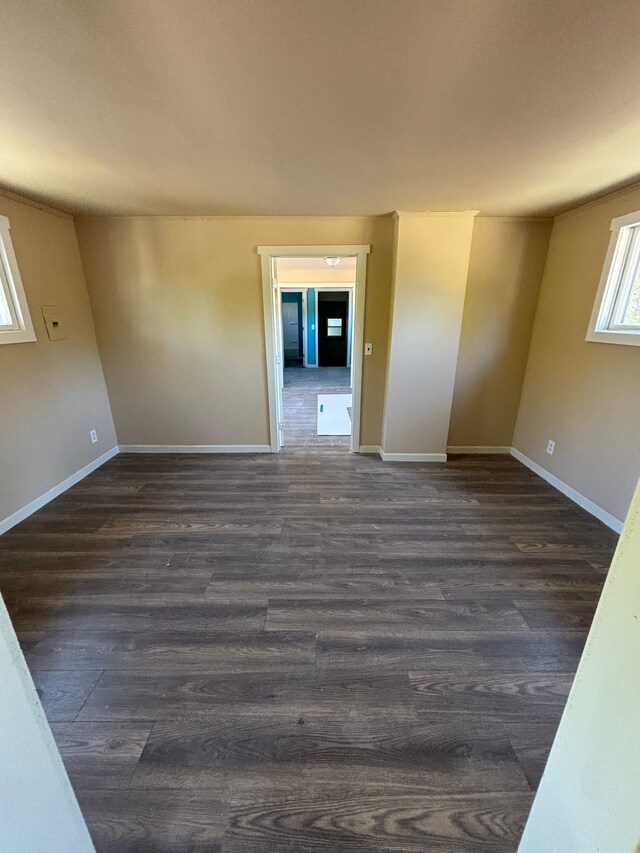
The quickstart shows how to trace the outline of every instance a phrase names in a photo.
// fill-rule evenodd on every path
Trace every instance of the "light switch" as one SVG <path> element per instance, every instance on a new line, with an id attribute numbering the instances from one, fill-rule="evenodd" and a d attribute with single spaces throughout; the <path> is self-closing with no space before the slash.
<path id="1" fill-rule="evenodd" d="M 364 356 L 368 356 L 372 355 L 373 348 L 373 344 L 371 343 L 365 343 L 364 348 Z"/>
<path id="2" fill-rule="evenodd" d="M 53 341 L 66 339 L 66 335 L 63 323 L 62 322 L 60 312 L 57 306 L 42 306 L 42 312 L 49 339 Z"/>

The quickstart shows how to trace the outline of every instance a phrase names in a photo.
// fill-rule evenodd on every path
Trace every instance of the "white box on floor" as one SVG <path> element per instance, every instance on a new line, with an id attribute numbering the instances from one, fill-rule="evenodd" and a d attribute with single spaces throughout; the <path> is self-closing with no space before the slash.
<path id="1" fill-rule="evenodd" d="M 317 435 L 351 435 L 351 419 L 349 410 L 352 405 L 352 394 L 319 394 L 317 406 Z"/>

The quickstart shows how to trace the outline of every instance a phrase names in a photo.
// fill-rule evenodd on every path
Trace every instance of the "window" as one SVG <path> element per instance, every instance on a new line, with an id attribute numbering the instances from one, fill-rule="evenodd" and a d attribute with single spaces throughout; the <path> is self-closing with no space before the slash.
<path id="1" fill-rule="evenodd" d="M 327 318 L 327 336 L 332 337 L 340 337 L 342 334 L 342 318 Z"/>
<path id="2" fill-rule="evenodd" d="M 623 344 L 640 346 L 640 211 L 615 219 L 611 223 L 611 237 L 599 288 L 586 339 L 590 341 Z"/>
<path id="3" fill-rule="evenodd" d="M 36 340 L 22 283 L 19 272 L 10 234 L 10 225 L 7 217 L 0 216 L 0 344 L 27 342 Z"/>

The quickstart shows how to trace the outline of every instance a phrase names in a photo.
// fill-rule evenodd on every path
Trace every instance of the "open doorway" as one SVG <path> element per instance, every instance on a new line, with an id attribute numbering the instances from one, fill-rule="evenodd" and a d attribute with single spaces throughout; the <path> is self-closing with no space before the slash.
<path id="1" fill-rule="evenodd" d="M 326 277 L 314 258 L 298 268 L 280 267 L 280 259 L 276 259 L 276 272 L 281 294 L 282 340 L 284 359 L 282 394 L 282 438 L 284 447 L 350 449 L 352 432 L 352 401 L 351 356 L 353 316 L 352 297 L 355 274 L 355 259 L 347 258 L 340 276 L 346 280 L 342 284 L 332 286 L 325 283 Z M 308 278 L 312 280 L 308 285 L 298 285 L 294 291 L 287 286 L 287 279 L 292 273 L 298 278 Z"/>
<path id="2" fill-rule="evenodd" d="M 317 303 L 318 307 L 317 316 L 318 366 L 322 368 L 329 367 L 349 368 L 351 363 L 352 321 L 352 303 L 351 286 L 342 290 L 331 290 L 319 289 L 317 295 Z"/>
<path id="3" fill-rule="evenodd" d="M 288 447 L 303 449 L 359 450 L 360 390 L 362 370 L 362 350 L 367 246 L 346 247 L 259 247 L 263 262 L 263 275 L 272 450 Z"/>

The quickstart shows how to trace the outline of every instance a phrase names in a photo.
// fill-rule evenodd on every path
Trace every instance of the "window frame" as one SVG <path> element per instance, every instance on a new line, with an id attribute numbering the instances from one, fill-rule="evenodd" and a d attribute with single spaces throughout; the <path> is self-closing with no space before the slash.
<path id="1" fill-rule="evenodd" d="M 640 324 L 625 324 L 623 320 L 630 299 L 632 286 L 640 264 L 640 210 L 614 219 L 611 223 L 611 236 L 585 341 L 636 346 L 640 346 Z"/>
<path id="2" fill-rule="evenodd" d="M 10 223 L 8 217 L 0 215 L 0 289 L 4 303 L 6 303 L 12 324 L 0 326 L 0 345 L 17 343 L 32 342 L 37 340 L 32 321 L 10 234 Z"/>

